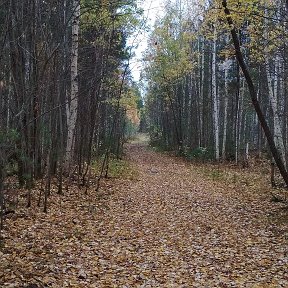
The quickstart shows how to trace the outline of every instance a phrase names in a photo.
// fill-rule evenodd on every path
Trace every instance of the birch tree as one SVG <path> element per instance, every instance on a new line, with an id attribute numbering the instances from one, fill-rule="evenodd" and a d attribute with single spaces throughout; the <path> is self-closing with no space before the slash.
<path id="1" fill-rule="evenodd" d="M 78 106 L 78 54 L 79 38 L 80 16 L 80 0 L 73 0 L 73 6 L 72 29 L 72 36 L 71 59 L 71 89 L 70 98 L 67 102 L 66 110 L 67 120 L 67 136 L 65 166 L 66 170 L 68 171 L 71 164 L 72 159 L 73 155 L 75 138 L 76 125 Z"/>
<path id="2" fill-rule="evenodd" d="M 279 57 L 276 56 L 275 63 L 275 70 L 273 74 L 270 68 L 268 56 L 266 54 L 265 61 L 265 66 L 267 78 L 268 89 L 268 93 L 272 112 L 273 118 L 273 131 L 274 141 L 277 148 L 278 149 L 284 164 L 286 167 L 286 163 L 285 150 L 282 131 L 280 119 L 279 114 L 278 101 L 278 97 L 279 73 L 278 69 L 279 61 Z M 274 74 L 274 77 L 271 75 Z"/>
<path id="3" fill-rule="evenodd" d="M 211 90 L 213 106 L 213 119 L 214 137 L 215 157 L 216 161 L 218 161 L 220 157 L 219 136 L 219 102 L 217 90 L 217 82 L 216 84 L 217 74 L 216 58 L 217 48 L 217 34 L 216 27 L 214 27 L 214 35 L 212 45 L 212 64 L 211 62 L 212 67 Z"/>
<path id="4" fill-rule="evenodd" d="M 225 62 L 223 63 L 224 75 L 224 104 L 223 111 L 224 109 L 223 124 L 223 130 L 222 149 L 222 159 L 225 160 L 226 158 L 226 149 L 227 133 L 228 107 L 228 76 L 230 65 L 231 62 L 229 60 L 226 52 L 225 57 Z"/>

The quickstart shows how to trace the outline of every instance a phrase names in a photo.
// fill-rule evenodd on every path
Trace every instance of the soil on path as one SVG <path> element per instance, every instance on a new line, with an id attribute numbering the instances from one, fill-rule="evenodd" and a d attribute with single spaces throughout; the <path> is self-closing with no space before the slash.
<path id="1" fill-rule="evenodd" d="M 229 187 L 208 179 L 193 166 L 177 158 L 157 153 L 142 143 L 134 143 L 127 146 L 127 156 L 131 164 L 137 171 L 137 180 L 116 180 L 105 186 L 111 193 L 103 193 L 102 204 L 91 211 L 91 196 L 82 198 L 81 204 L 74 196 L 62 201 L 62 208 L 50 209 L 50 215 L 36 214 L 28 219 L 9 220 L 11 236 L 6 237 L 6 247 L 1 255 L 4 259 L 2 279 L 6 279 L 6 286 L 0 281 L 1 287 L 22 287 L 11 285 L 15 283 L 34 284 L 42 287 L 83 287 L 208 287 L 288 287 L 287 264 L 287 241 L 284 235 L 273 232 L 273 225 L 266 219 L 272 204 L 256 195 L 247 197 Z M 7 273 L 14 274 L 13 278 L 8 280 Z M 14 261 L 9 262 L 12 256 Z"/>

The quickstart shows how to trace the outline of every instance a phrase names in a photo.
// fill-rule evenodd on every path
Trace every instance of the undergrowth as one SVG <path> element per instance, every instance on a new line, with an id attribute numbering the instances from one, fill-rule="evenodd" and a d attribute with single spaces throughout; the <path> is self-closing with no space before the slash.
<path id="1" fill-rule="evenodd" d="M 269 174 L 267 173 L 253 172 L 249 169 L 244 169 L 237 167 L 231 167 L 231 165 L 221 164 L 210 164 L 207 163 L 203 164 L 196 164 L 202 174 L 212 180 L 215 180 L 226 183 L 238 185 L 253 186 L 257 184 L 265 185 L 269 185 Z"/>
<path id="2" fill-rule="evenodd" d="M 197 169 L 198 172 L 206 178 L 212 181 L 215 181 L 224 185 L 229 189 L 230 187 L 235 189 L 241 193 L 246 194 L 260 193 L 266 198 L 272 199 L 274 196 L 278 199 L 286 200 L 288 195 L 288 191 L 280 185 L 276 188 L 272 188 L 270 181 L 270 175 L 268 163 L 266 168 L 261 166 L 255 166 L 246 168 L 242 168 L 234 165 L 224 163 L 216 164 L 211 164 L 207 163 L 203 164 L 197 163 L 193 163 L 193 169 Z M 277 182 L 281 184 L 281 178 L 278 172 L 276 176 Z"/>
<path id="3" fill-rule="evenodd" d="M 108 168 L 108 177 L 126 179 L 134 180 L 137 179 L 137 172 L 131 165 L 128 161 L 121 159 L 114 158 L 110 158 Z M 100 158 L 100 159 L 94 161 L 92 165 L 94 172 L 99 175 L 100 174 L 103 161 L 104 160 Z"/>

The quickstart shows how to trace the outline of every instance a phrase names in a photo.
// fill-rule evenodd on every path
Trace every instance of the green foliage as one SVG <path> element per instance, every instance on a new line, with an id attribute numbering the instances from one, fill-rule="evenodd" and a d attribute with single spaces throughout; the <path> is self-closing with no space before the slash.
<path id="1" fill-rule="evenodd" d="M 13 129 L 11 129 L 7 131 L 0 131 L 0 165 L 4 167 L 8 173 L 12 173 L 13 175 L 16 170 L 15 163 L 9 159 L 13 154 L 17 153 L 16 144 L 16 143 L 19 139 L 20 136 L 17 130 Z"/>
<path id="2" fill-rule="evenodd" d="M 120 159 L 118 159 L 115 157 L 111 156 L 109 160 L 109 169 L 108 173 L 109 177 L 115 178 L 128 179 L 132 180 L 137 178 L 137 172 L 131 166 L 128 161 Z M 103 156 L 92 163 L 92 167 L 95 173 L 99 175 L 100 174 L 103 158 Z"/>
<path id="3" fill-rule="evenodd" d="M 164 87 L 171 86 L 178 82 L 191 72 L 194 66 L 194 55 L 192 50 L 191 52 L 191 42 L 195 36 L 185 28 L 185 20 L 182 19 L 177 9 L 170 7 L 163 19 L 159 20 L 150 38 L 150 49 L 146 51 L 146 56 L 147 60 L 150 60 L 148 65 L 146 65 L 146 76 L 150 81 L 154 81 Z"/>
<path id="4" fill-rule="evenodd" d="M 139 128 L 137 124 L 133 123 L 131 120 L 127 119 L 126 118 L 125 131 L 125 139 L 128 140 L 133 139 L 136 135 L 138 131 L 138 127 Z"/>
<path id="5" fill-rule="evenodd" d="M 0 144 L 3 148 L 4 147 L 8 145 L 12 145 L 16 143 L 16 142 L 19 138 L 20 137 L 18 131 L 15 129 L 11 129 L 7 131 L 0 131 Z"/>
<path id="6" fill-rule="evenodd" d="M 184 155 L 187 159 L 192 160 L 196 160 L 205 161 L 214 159 L 214 155 L 213 150 L 205 147 L 197 147 L 197 148 L 190 150 L 192 149 L 186 148 L 184 151 Z"/>
<path id="7" fill-rule="evenodd" d="M 102 2 L 87 0 L 81 0 L 81 29 L 84 31 L 88 31 L 92 29 L 102 31 L 96 39 L 94 39 L 95 42 L 105 44 L 105 35 L 104 31 L 109 33 L 112 32 L 121 31 L 124 33 L 115 33 L 113 38 L 121 42 L 123 35 L 127 36 L 135 31 L 139 27 L 140 23 L 140 16 L 142 15 L 143 11 L 137 8 L 136 1 L 100 1 Z"/>
<path id="8" fill-rule="evenodd" d="M 149 130 L 150 142 L 149 141 L 150 146 L 155 147 L 161 147 L 162 150 L 166 150 L 165 147 L 163 140 L 162 133 L 157 126 L 154 126 L 152 125 Z"/>
<path id="9" fill-rule="evenodd" d="M 17 165 L 14 161 L 10 159 L 11 156 L 16 154 L 17 153 L 16 144 L 20 137 L 18 131 L 15 129 L 11 129 L 7 131 L 0 131 L 0 167 L 4 167 L 6 174 L 11 175 L 16 174 L 17 170 Z"/>
<path id="10" fill-rule="evenodd" d="M 217 169 L 215 169 L 210 173 L 209 177 L 213 178 L 211 179 L 214 180 L 219 180 L 223 178 L 223 171 L 220 170 L 216 168 Z"/>
<path id="11" fill-rule="evenodd" d="M 149 143 L 150 147 L 152 147 L 154 151 L 161 152 L 173 151 L 173 147 L 172 147 L 168 145 L 167 144 L 164 140 L 160 138 L 156 139 L 151 139 L 151 137 Z"/>
<path id="12" fill-rule="evenodd" d="M 116 159 L 112 159 L 111 161 L 110 159 L 109 170 L 109 175 L 112 177 L 117 178 L 134 179 L 136 175 L 136 173 L 132 168 L 127 161 L 123 160 Z"/>

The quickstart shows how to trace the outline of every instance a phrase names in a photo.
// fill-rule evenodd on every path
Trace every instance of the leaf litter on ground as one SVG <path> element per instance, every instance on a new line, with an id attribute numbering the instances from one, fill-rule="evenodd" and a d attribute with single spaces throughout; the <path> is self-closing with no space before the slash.
<path id="1" fill-rule="evenodd" d="M 288 254 L 287 250 L 288 228 L 285 216 L 285 206 L 281 203 L 270 203 L 268 185 L 257 173 L 251 179 L 251 173 L 222 171 L 221 177 L 209 176 L 216 168 L 198 164 L 192 164 L 177 158 L 154 152 L 145 145 L 134 143 L 127 146 L 127 158 L 137 173 L 137 179 L 115 178 L 103 181 L 100 192 L 95 192 L 93 188 L 86 194 L 74 186 L 62 195 L 52 195 L 49 200 L 49 211 L 46 215 L 36 206 L 26 209 L 20 209 L 5 221 L 4 239 L 0 252 L 0 287 L 160 287 L 288 287 Z M 236 178 L 230 173 L 240 173 Z M 283 221 L 278 222 L 280 212 Z"/>

